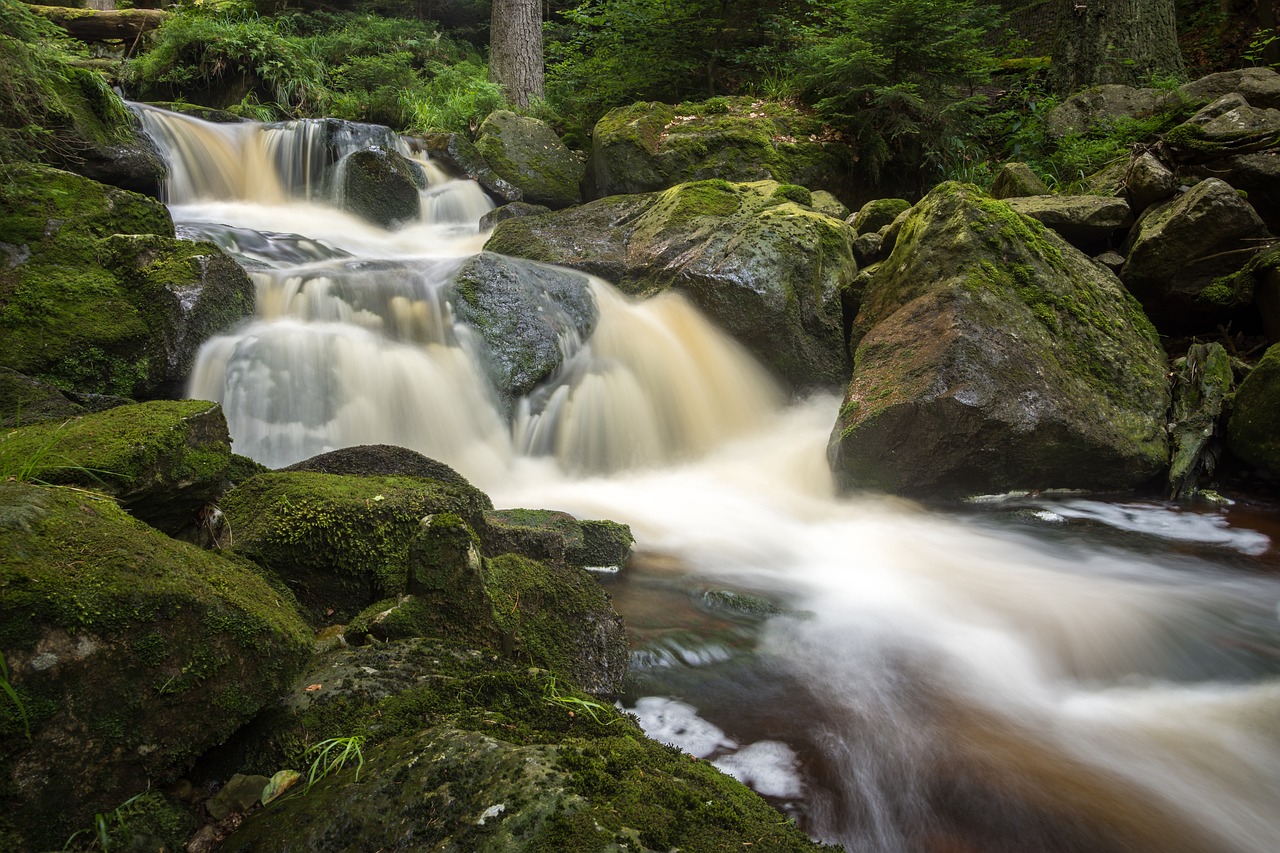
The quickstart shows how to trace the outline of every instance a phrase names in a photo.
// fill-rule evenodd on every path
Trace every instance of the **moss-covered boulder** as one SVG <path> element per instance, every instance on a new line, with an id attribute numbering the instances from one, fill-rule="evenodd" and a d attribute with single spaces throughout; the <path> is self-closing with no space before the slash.
<path id="1" fill-rule="evenodd" d="M 168 210 L 155 200 L 47 167 L 15 164 L 0 167 L 0 330 L 0 365 L 73 391 L 145 398 L 172 394 L 181 387 L 197 348 L 205 339 L 253 311 L 253 286 L 244 273 L 214 245 L 176 240 Z"/>
<path id="2" fill-rule="evenodd" d="M 175 533 L 197 521 L 200 511 L 220 493 L 231 460 L 230 439 L 221 407 L 206 401 L 154 401 L 122 406 L 60 422 L 49 422 L 16 429 L 0 437 L 0 471 L 46 482 L 95 488 L 116 497 L 131 514 L 167 533 Z"/>
<path id="3" fill-rule="evenodd" d="M 518 201 L 504 204 L 484 214 L 479 221 L 479 230 L 484 231 L 491 230 L 500 222 L 507 219 L 525 216 L 539 215 L 551 211 L 544 205 L 536 205 Z"/>
<path id="4" fill-rule="evenodd" d="M 1124 238 L 1124 230 L 1134 223 L 1129 203 L 1123 199 L 1086 195 L 1077 196 L 1045 194 L 1007 198 L 1006 203 L 1017 212 L 1037 220 L 1055 231 L 1074 246 L 1088 253 L 1099 251 Z"/>
<path id="5" fill-rule="evenodd" d="M 830 139 L 818 119 L 783 103 L 745 98 L 718 98 L 703 102 L 673 106 L 655 102 L 641 102 L 609 111 L 594 127 L 588 179 L 592 197 L 656 191 L 682 183 L 710 179 L 745 182 L 769 179 L 829 192 L 841 199 L 851 198 L 853 153 L 845 144 Z"/>
<path id="6" fill-rule="evenodd" d="M 1240 385 L 1227 426 L 1228 447 L 1233 454 L 1273 479 L 1280 478 L 1280 345 L 1273 345 Z"/>
<path id="7" fill-rule="evenodd" d="M 295 592 L 309 619 L 316 624 L 344 621 L 373 603 L 407 591 L 410 546 L 424 517 L 443 512 L 459 517 L 473 530 L 482 528 L 484 511 L 493 507 L 486 495 L 464 483 L 405 476 L 346 476 L 309 472 L 260 473 L 229 493 L 219 502 L 234 534 L 234 551 L 273 571 Z"/>
<path id="8" fill-rule="evenodd" d="M 48 383 L 29 377 L 7 368 L 0 368 L 0 427 L 14 427 L 54 420 L 64 420 L 85 413 L 85 408 L 60 389 Z"/>
<path id="9" fill-rule="evenodd" d="M 1169 202 L 1150 207 L 1130 234 L 1121 280 L 1141 302 L 1156 326 L 1166 333 L 1196 333 L 1208 331 L 1233 317 L 1232 289 L 1215 281 L 1239 271 L 1252 255 L 1271 235 L 1250 204 L 1225 182 L 1211 177 Z"/>
<path id="10" fill-rule="evenodd" d="M 338 169 L 338 190 L 340 202 L 343 208 L 383 228 L 393 229 L 418 219 L 421 213 L 420 192 L 426 185 L 426 178 L 420 166 L 410 161 L 398 152 L 377 146 L 348 155 L 340 163 Z"/>
<path id="11" fill-rule="evenodd" d="M 1229 355 L 1221 344 L 1196 344 L 1190 347 L 1186 356 L 1173 362 L 1172 403 L 1170 415 L 1171 459 L 1169 474 L 1169 494 L 1172 499 L 1184 499 L 1194 497 L 1200 489 L 1202 479 L 1213 475 L 1221 452 L 1221 436 L 1220 425 L 1225 406 L 1234 389 L 1234 376 Z"/>
<path id="12" fill-rule="evenodd" d="M 948 183 L 935 188 L 908 216 L 891 255 L 879 266 L 864 295 L 850 345 L 856 347 L 854 372 L 828 449 L 832 467 L 842 487 L 875 489 L 906 495 L 937 498 L 1050 487 L 1113 489 L 1133 487 L 1161 473 L 1167 461 L 1165 360 L 1153 328 L 1116 278 L 1049 230 L 967 185 Z"/>
<path id="13" fill-rule="evenodd" d="M 1041 178 L 1025 163 L 1011 161 L 1003 164 L 993 181 L 990 193 L 992 197 L 1001 200 L 1018 197 L 1047 195 L 1050 191 Z"/>
<path id="14" fill-rule="evenodd" d="M 1105 84 L 1087 88 L 1071 96 L 1048 112 L 1044 118 L 1046 130 L 1052 137 L 1061 137 L 1071 133 L 1084 134 L 1105 122 L 1151 114 L 1164 106 L 1170 99 L 1170 94 L 1162 90 L 1151 88 L 1141 88 L 1120 84 Z"/>
<path id="15" fill-rule="evenodd" d="M 889 225 L 900 215 L 911 208 L 910 202 L 897 198 L 881 198 L 868 201 L 854 214 L 847 220 L 858 236 L 870 233 L 878 232 L 885 227 Z"/>
<path id="16" fill-rule="evenodd" d="M 286 467 L 280 470 L 345 475 L 410 477 L 439 481 L 469 488 L 470 484 L 463 476 L 451 467 L 411 449 L 389 445 L 359 445 L 323 453 Z"/>
<path id="17" fill-rule="evenodd" d="M 598 316 L 596 302 L 587 275 L 486 251 L 467 260 L 457 271 L 450 286 L 450 299 L 455 319 L 474 327 L 484 344 L 489 372 L 501 396 L 508 401 L 528 393 L 537 383 L 551 374 L 564 361 L 567 345 L 587 339 L 593 330 Z"/>
<path id="18" fill-rule="evenodd" d="M 550 510 L 508 509 L 486 512 L 485 517 L 487 529 L 484 544 L 486 555 L 493 556 L 509 553 L 590 569 L 616 569 L 622 566 L 630 554 L 634 540 L 628 525 L 606 520 L 579 520 L 566 513 Z"/>
<path id="19" fill-rule="evenodd" d="M 819 850 L 785 818 L 740 784 L 704 762 L 646 738 L 629 718 L 539 671 L 492 658 L 481 652 L 434 641 L 421 640 L 345 650 L 320 660 L 279 709 L 256 725 L 258 741 L 242 753 L 259 761 L 299 754 L 301 744 L 335 736 L 365 736 L 359 781 L 352 763 L 318 783 L 306 796 L 286 800 L 253 817 L 226 840 L 223 851 L 371 849 L 498 851 L 520 850 L 667 851 L 675 849 L 697 853 L 744 847 L 774 851 Z M 268 773 L 272 765 L 251 768 Z"/>
<path id="20" fill-rule="evenodd" d="M 9 482 L 0 483 L 0 646 L 22 711 L 7 697 L 0 704 L 0 750 L 4 767 L 0 798 L 23 843 L 15 849 L 60 849 L 72 831 L 93 826 L 94 813 L 108 813 L 128 798 L 174 779 L 202 752 L 223 741 L 290 684 L 311 653 L 311 635 L 298 616 L 287 592 L 271 588 L 247 563 L 177 542 L 128 516 L 112 500 L 83 491 Z"/>
<path id="21" fill-rule="evenodd" d="M 443 164 L 456 175 L 464 176 L 479 183 L 487 192 L 501 203 L 520 202 L 523 198 L 522 190 L 504 179 L 495 172 L 466 135 L 452 132 L 435 132 L 416 137 L 432 159 Z"/>
<path id="22" fill-rule="evenodd" d="M 569 150 L 548 126 L 539 120 L 500 109 L 490 114 L 480 126 L 475 147 L 496 174 L 522 191 L 523 201 L 560 209 L 581 201 L 580 185 L 585 173 L 585 164 L 581 155 Z"/>
<path id="23" fill-rule="evenodd" d="M 659 193 L 610 197 L 552 214 L 500 222 L 486 246 L 487 250 L 573 267 L 606 278 L 631 295 L 650 296 L 672 287 L 684 292 L 695 305 L 794 388 L 838 384 L 847 375 L 839 295 L 858 272 L 852 251 L 853 229 L 792 199 L 794 188 L 770 180 L 741 184 L 710 180 L 676 186 Z"/>

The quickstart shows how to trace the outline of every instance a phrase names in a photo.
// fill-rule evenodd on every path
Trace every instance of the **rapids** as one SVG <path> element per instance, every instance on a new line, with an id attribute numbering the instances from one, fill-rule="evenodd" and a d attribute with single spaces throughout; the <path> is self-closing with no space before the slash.
<path id="1" fill-rule="evenodd" d="M 633 688 L 626 701 L 650 731 L 748 781 L 817 838 L 862 851 L 1271 851 L 1280 849 L 1280 595 L 1275 548 L 1266 532 L 1226 511 L 1197 512 L 1174 506 L 1009 496 L 945 513 L 878 496 L 835 497 L 824 450 L 839 400 L 823 395 L 791 402 L 741 350 L 674 294 L 635 305 L 601 281 L 592 284 L 601 319 L 589 340 L 564 340 L 565 364 L 544 386 L 506 411 L 489 382 L 479 337 L 451 319 L 449 277 L 484 241 L 475 224 L 489 204 L 474 183 L 450 180 L 403 141 L 377 128 L 317 122 L 219 126 L 140 107 L 145 125 L 172 162 L 168 201 L 181 233 L 220 243 L 246 266 L 257 286 L 258 317 L 204 346 L 188 393 L 223 404 L 238 451 L 275 467 L 338 447 L 382 441 L 412 447 L 455 466 L 503 507 L 543 507 L 629 523 L 638 542 L 632 565 L 606 582 L 633 635 Z M 332 173 L 343 154 L 372 143 L 395 147 L 428 169 L 422 220 L 393 233 L 368 225 L 333 206 Z"/>

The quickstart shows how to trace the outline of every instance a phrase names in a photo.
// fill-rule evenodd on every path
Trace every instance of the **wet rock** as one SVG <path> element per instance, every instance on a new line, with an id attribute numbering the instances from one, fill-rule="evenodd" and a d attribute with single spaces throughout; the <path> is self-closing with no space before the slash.
<path id="1" fill-rule="evenodd" d="M 1128 228 L 1133 222 L 1133 217 L 1128 203 L 1122 199 L 1090 196 L 1038 195 L 1006 199 L 1009 206 L 1019 213 L 1037 220 L 1054 230 L 1075 247 L 1087 252 L 1107 246 L 1119 230 Z"/>
<path id="2" fill-rule="evenodd" d="M 450 299 L 455 318 L 475 329 L 485 345 L 488 366 L 498 392 L 509 402 L 531 391 L 536 384 L 547 377 L 563 362 L 566 352 L 575 349 L 577 343 L 589 337 L 596 324 L 598 309 L 587 275 L 486 251 L 467 260 L 455 275 L 450 286 Z"/>
<path id="3" fill-rule="evenodd" d="M 523 198 L 522 190 L 499 176 L 465 135 L 457 133 L 437 132 L 418 137 L 431 157 L 441 162 L 458 174 L 476 181 L 492 196 L 502 202 L 520 202 Z"/>
<path id="4" fill-rule="evenodd" d="M 1002 165 L 993 182 L 990 194 L 997 199 L 1007 199 L 1016 197 L 1049 195 L 1050 190 L 1033 170 L 1024 163 L 1014 162 L 1007 162 Z"/>
<path id="5" fill-rule="evenodd" d="M 1213 475 L 1221 452 L 1219 426 L 1225 404 L 1235 387 L 1230 358 L 1222 346 L 1215 344 L 1194 344 L 1185 356 L 1174 363 L 1171 421 L 1171 461 L 1169 473 L 1169 496 L 1175 500 L 1191 498 L 1198 492 L 1202 479 Z"/>
<path id="6" fill-rule="evenodd" d="M 855 234 L 850 226 L 789 200 L 784 186 L 770 180 L 744 184 L 704 181 L 676 186 L 661 193 L 619 196 L 588 203 L 572 210 L 500 222 L 485 249 L 572 267 L 605 277 L 630 295 L 649 296 L 674 287 L 794 388 L 841 382 L 846 372 L 839 294 L 858 272 L 851 246 Z"/>
<path id="7" fill-rule="evenodd" d="M 1197 332 L 1212 328 L 1231 317 L 1230 289 L 1215 285 L 1215 280 L 1240 270 L 1271 235 L 1248 202 L 1223 181 L 1208 178 L 1171 202 L 1150 208 L 1131 232 L 1121 279 L 1143 305 L 1157 326 L 1168 333 Z"/>
<path id="8" fill-rule="evenodd" d="M 903 199 L 889 198 L 871 200 L 865 204 L 851 217 L 846 221 L 851 225 L 858 236 L 873 232 L 877 232 L 893 222 L 899 215 L 910 208 L 911 204 Z"/>
<path id="9" fill-rule="evenodd" d="M 582 568 L 619 568 L 627 561 L 634 540 L 628 525 L 604 520 L 579 520 L 566 513 L 548 510 L 510 509 L 486 512 L 485 554 L 491 556 L 512 553 Z"/>
<path id="10" fill-rule="evenodd" d="M 178 543 L 125 514 L 113 501 L 82 491 L 0 481 L 0 625 L 0 650 L 9 668 L 8 680 L 24 701 L 31 738 L 23 737 L 23 723 L 6 738 L 5 784 L 0 799 L 24 840 L 16 849 L 57 850 L 75 830 L 94 826 L 94 813 L 107 814 L 130 797 L 179 777 L 201 753 L 226 739 L 290 684 L 311 652 L 311 637 L 285 593 L 272 588 L 247 563 Z"/>
<path id="11" fill-rule="evenodd" d="M 340 475 L 413 477 L 471 487 L 467 480 L 450 466 L 410 449 L 391 445 L 361 445 L 323 453 L 281 469 L 286 471 L 312 472 Z"/>
<path id="12" fill-rule="evenodd" d="M 1270 478 L 1280 478 L 1280 345 L 1273 345 L 1239 386 L 1227 427 L 1228 446 L 1232 453 Z"/>
<path id="13" fill-rule="evenodd" d="M 32 468 L 31 478 L 55 484 L 75 485 L 100 490 L 115 497 L 134 516 L 167 533 L 175 533 L 195 520 L 201 509 L 219 494 L 231 459 L 230 440 L 221 408 L 206 401 L 156 401 L 122 406 L 64 422 L 39 424 L 12 431 L 0 443 L 0 465 Z"/>
<path id="14" fill-rule="evenodd" d="M 339 166 L 338 181 L 340 202 L 343 208 L 383 228 L 393 229 L 418 219 L 421 213 L 420 193 L 427 183 L 421 168 L 396 151 L 375 147 L 348 155 Z"/>
<path id="15" fill-rule="evenodd" d="M 490 114 L 480 126 L 475 147 L 496 174 L 520 190 L 524 201 L 560 209 L 581 201 L 580 184 L 585 174 L 585 164 L 581 155 L 569 150 L 546 124 L 534 118 L 520 116 L 504 109 Z"/>
<path id="16" fill-rule="evenodd" d="M 706 104 L 681 104 L 681 115 L 670 105 L 654 102 L 641 102 L 609 111 L 594 127 L 588 179 L 591 198 L 656 191 L 683 183 L 709 179 L 746 182 L 768 179 L 830 192 L 840 199 L 851 196 L 852 152 L 845 144 L 823 140 L 823 128 L 816 118 L 776 102 L 767 103 L 745 97 L 714 99 Z"/>
<path id="17" fill-rule="evenodd" d="M 879 266 L 864 295 L 851 338 L 856 365 L 828 450 L 840 486 L 932 498 L 1054 487 L 1106 489 L 1137 486 L 1162 471 L 1166 460 L 1165 415 L 1168 403 L 1164 359 L 1155 332 L 1115 277 L 1040 224 L 963 185 L 948 183 L 935 188 L 911 213 L 889 258 Z"/>
<path id="18" fill-rule="evenodd" d="M 478 228 L 482 231 L 491 230 L 500 222 L 514 217 L 538 215 L 547 212 L 551 209 L 543 205 L 539 205 L 522 202 L 510 202 L 488 212 L 481 217 Z"/>
<path id="19" fill-rule="evenodd" d="M 234 532 L 234 551 L 273 571 L 294 591 L 308 619 L 315 625 L 344 621 L 377 601 L 405 593 L 408 583 L 410 547 L 425 516 L 451 512 L 474 530 L 483 527 L 483 511 L 492 507 L 487 496 L 470 486 L 451 481 L 400 476 L 347 476 L 300 471 L 261 473 L 225 495 L 219 503 Z"/>

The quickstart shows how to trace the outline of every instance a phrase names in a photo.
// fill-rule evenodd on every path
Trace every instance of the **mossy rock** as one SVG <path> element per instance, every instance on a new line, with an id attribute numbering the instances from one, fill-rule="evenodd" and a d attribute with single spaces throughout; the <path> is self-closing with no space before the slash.
<path id="1" fill-rule="evenodd" d="M 880 198 L 866 202 L 848 221 L 858 236 L 879 231 L 886 226 L 890 225 L 898 216 L 911 208 L 911 203 L 904 199 L 896 198 Z"/>
<path id="2" fill-rule="evenodd" d="M 544 122 L 500 109 L 490 114 L 479 127 L 475 147 L 496 174 L 520 190 L 524 201 L 559 209 L 581 201 L 580 184 L 586 171 L 582 156 L 569 150 Z"/>
<path id="3" fill-rule="evenodd" d="M 448 289 L 455 319 L 475 329 L 484 345 L 489 373 L 501 397 L 508 402 L 529 393 L 537 383 L 551 375 L 564 361 L 567 342 L 579 342 L 589 338 L 599 316 L 589 277 L 568 270 L 485 251 L 466 260 L 454 275 Z"/>
<path id="4" fill-rule="evenodd" d="M 1159 474 L 1167 463 L 1165 359 L 1152 326 L 1116 278 L 1045 227 L 967 185 L 946 182 L 929 193 L 905 220 L 891 256 L 879 266 L 864 295 L 850 341 L 856 350 L 854 371 L 828 449 L 836 479 L 845 488 L 868 488 L 917 497 L 938 498 L 1042 488 L 1123 489 L 1138 486 Z"/>
<path id="5" fill-rule="evenodd" d="M 360 445 L 322 453 L 281 469 L 285 471 L 297 471 L 344 475 L 413 477 L 444 482 L 470 488 L 471 484 L 459 473 L 450 466 L 410 449 L 391 445 Z"/>
<path id="6" fill-rule="evenodd" d="M 1280 479 L 1280 345 L 1273 345 L 1239 386 L 1227 428 L 1228 446 L 1233 454 L 1273 479 Z"/>
<path id="7" fill-rule="evenodd" d="M 16 427 L 53 420 L 63 420 L 84 414 L 85 408 L 69 397 L 60 389 L 48 383 L 29 377 L 7 368 L 0 368 L 0 427 Z"/>
<path id="8" fill-rule="evenodd" d="M 50 422 L 17 429 L 0 438 L 0 470 L 43 482 L 99 489 L 117 498 L 132 515 L 172 535 L 195 520 L 199 510 L 218 496 L 231 461 L 230 440 L 222 410 L 217 404 L 204 401 L 154 401 L 119 407 L 57 423 Z"/>
<path id="9" fill-rule="evenodd" d="M 310 655 L 312 640 L 288 595 L 267 585 L 250 564 L 177 542 L 130 517 L 110 499 L 79 490 L 0 481 L 0 647 L 30 726 L 30 741 L 12 702 L 0 703 L 0 748 L 6 769 L 0 796 L 29 849 L 56 849 L 77 829 L 92 826 L 94 813 L 107 813 L 133 795 L 176 778 L 203 752 L 227 738 L 290 683 Z"/>
<path id="10" fill-rule="evenodd" d="M 501 177 L 495 172 L 465 134 L 439 131 L 425 133 L 417 138 L 431 157 L 444 165 L 455 174 L 475 180 L 493 197 L 501 203 L 521 202 L 524 194 L 522 190 Z"/>
<path id="11" fill-rule="evenodd" d="M 630 554 L 634 540 L 628 525 L 605 520 L 579 520 L 566 513 L 550 510 L 508 509 L 486 512 L 485 517 L 487 529 L 484 539 L 485 554 L 490 557 L 512 552 L 535 559 L 546 560 L 582 568 L 617 568 L 622 566 Z"/>
<path id="12" fill-rule="evenodd" d="M 1025 163 L 1009 161 L 1002 165 L 993 182 L 990 193 L 993 198 L 1003 200 L 1016 197 L 1047 195 L 1050 191 L 1041 178 Z"/>
<path id="13" fill-rule="evenodd" d="M 1192 498 L 1198 493 L 1201 478 L 1212 476 L 1221 453 L 1220 424 L 1226 402 L 1231 397 L 1235 383 L 1230 357 L 1220 343 L 1209 344 L 1193 344 L 1185 357 L 1177 360 L 1173 365 L 1172 402 L 1170 413 L 1171 459 L 1169 474 L 1169 494 L 1172 499 Z"/>
<path id="14" fill-rule="evenodd" d="M 285 760 L 305 743 L 333 736 L 365 735 L 359 782 L 351 765 L 315 785 L 306 797 L 290 799 L 247 821 L 223 846 L 226 851 L 368 849 L 394 845 L 405 850 L 691 851 L 739 850 L 745 842 L 773 852 L 820 849 L 756 795 L 710 765 L 646 738 L 629 718 L 537 670 L 530 670 L 460 646 L 420 640 L 341 651 L 317 661 L 316 669 L 300 680 L 285 705 L 255 724 L 259 761 Z"/>
<path id="15" fill-rule="evenodd" d="M 467 484 L 403 476 L 344 476 L 310 472 L 273 472 L 259 474 L 228 493 L 219 503 L 234 534 L 234 550 L 274 572 L 294 591 L 312 623 L 343 622 L 375 602 L 407 591 L 409 547 L 424 517 L 437 513 L 453 513 L 474 529 L 482 528 L 484 511 L 492 508 L 487 496 Z"/>
<path id="16" fill-rule="evenodd" d="M 588 181 L 594 198 L 627 193 L 652 192 L 688 182 L 711 179 L 745 182 L 767 179 L 829 192 L 839 199 L 851 198 L 853 153 L 844 143 L 827 140 L 820 120 L 785 104 L 742 96 L 673 106 L 659 103 L 637 103 L 609 111 L 594 127 Z"/>
<path id="17" fill-rule="evenodd" d="M 672 287 L 684 293 L 700 309 L 792 387 L 828 386 L 842 382 L 847 373 L 840 295 L 858 272 L 852 252 L 853 228 L 788 198 L 785 186 L 773 181 L 733 184 L 717 179 L 678 185 L 659 193 L 609 197 L 566 211 L 504 221 L 494 231 L 485 250 L 573 267 L 606 278 L 631 295 L 649 297 Z"/>
<path id="18" fill-rule="evenodd" d="M 0 231 L 7 240 L 0 247 L 8 262 L 0 265 L 0 364 L 71 391 L 144 398 L 176 394 L 181 389 L 200 343 L 253 311 L 253 289 L 245 273 L 215 245 L 176 240 L 167 208 L 155 200 L 54 169 L 31 165 L 0 166 Z"/>
<path id="19" fill-rule="evenodd" d="M 383 228 L 393 229 L 417 220 L 421 214 L 420 193 L 427 183 L 422 168 L 396 151 L 374 147 L 350 154 L 341 161 L 338 168 L 338 184 L 340 204 L 345 209 Z"/>

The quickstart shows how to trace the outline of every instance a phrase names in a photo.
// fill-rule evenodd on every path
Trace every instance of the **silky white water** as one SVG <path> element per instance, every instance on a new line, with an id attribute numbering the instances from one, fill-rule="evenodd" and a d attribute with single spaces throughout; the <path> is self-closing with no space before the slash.
<path id="1" fill-rule="evenodd" d="M 423 221 L 389 233 L 336 210 L 324 196 L 311 129 L 293 129 L 236 149 L 230 160 L 205 154 L 195 175 L 177 158 L 170 198 L 175 218 L 187 233 L 217 240 L 244 258 L 258 287 L 258 317 L 205 346 L 192 378 L 191 395 L 223 403 L 238 451 L 276 467 L 342 445 L 398 443 L 451 463 L 504 507 L 547 507 L 631 524 L 637 557 L 610 585 L 635 637 L 635 687 L 627 701 L 654 731 L 743 778 L 798 818 L 811 835 L 862 851 L 1275 851 L 1280 844 L 1280 582 L 1254 570 L 1274 553 L 1265 533 L 1229 526 L 1223 517 L 1166 507 L 1026 499 L 944 514 L 883 497 L 835 497 L 824 451 L 839 400 L 823 395 L 788 405 L 763 372 L 676 296 L 634 305 L 601 283 L 593 285 L 600 318 L 590 339 L 566 342 L 566 363 L 542 388 L 507 411 L 490 385 L 479 338 L 453 321 L 447 290 L 454 270 L 484 242 L 475 229 L 474 185 L 434 178 Z M 231 136 L 258 138 L 260 127 L 232 131 L 151 114 L 172 157 L 217 150 Z M 721 606 L 727 592 L 763 606 L 738 610 Z"/>

